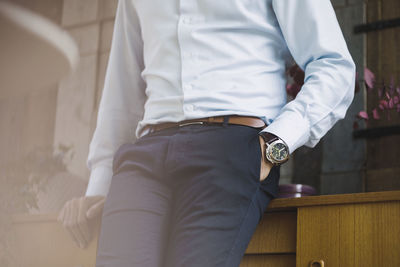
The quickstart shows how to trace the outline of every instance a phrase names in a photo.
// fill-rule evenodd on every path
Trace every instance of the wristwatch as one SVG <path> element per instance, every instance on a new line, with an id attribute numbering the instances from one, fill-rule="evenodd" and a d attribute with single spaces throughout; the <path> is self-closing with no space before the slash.
<path id="1" fill-rule="evenodd" d="M 287 144 L 281 139 L 277 136 L 271 133 L 267 132 L 260 132 L 259 134 L 265 141 L 265 159 L 272 163 L 274 165 L 279 165 L 285 163 L 289 158 L 289 150 Z"/>

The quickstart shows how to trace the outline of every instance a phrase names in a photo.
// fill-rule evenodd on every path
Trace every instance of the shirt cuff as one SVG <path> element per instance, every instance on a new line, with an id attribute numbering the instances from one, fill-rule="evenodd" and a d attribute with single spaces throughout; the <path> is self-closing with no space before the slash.
<path id="1" fill-rule="evenodd" d="M 111 182 L 112 177 L 113 173 L 112 168 L 107 166 L 101 165 L 100 165 L 96 167 L 91 171 L 90 177 L 85 195 L 85 196 L 89 196 L 100 195 L 107 196 Z"/>
<path id="2" fill-rule="evenodd" d="M 293 153 L 297 148 L 305 144 L 308 140 L 310 136 L 310 124 L 307 118 L 303 117 L 302 115 L 292 111 L 285 111 L 275 118 L 272 123 L 262 130 L 262 132 L 268 132 L 274 134 L 283 140 L 287 145 L 289 149 L 289 154 Z"/>

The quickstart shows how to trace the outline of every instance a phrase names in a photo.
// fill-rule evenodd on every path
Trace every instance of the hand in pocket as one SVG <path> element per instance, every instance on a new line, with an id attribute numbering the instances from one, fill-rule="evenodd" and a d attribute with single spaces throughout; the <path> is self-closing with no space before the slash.
<path id="1" fill-rule="evenodd" d="M 260 181 L 262 181 L 266 179 L 270 171 L 273 166 L 273 164 L 266 160 L 265 157 L 265 143 L 264 139 L 260 136 L 259 137 L 259 141 L 261 148 L 262 153 L 261 158 L 261 163 L 260 161 L 261 166 L 260 167 Z"/>

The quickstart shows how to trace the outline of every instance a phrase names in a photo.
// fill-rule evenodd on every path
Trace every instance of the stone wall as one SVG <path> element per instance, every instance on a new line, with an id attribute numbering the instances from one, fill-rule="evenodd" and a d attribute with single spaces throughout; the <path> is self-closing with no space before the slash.
<path id="1" fill-rule="evenodd" d="M 113 26 L 113 22 L 117 1 L 115 0 L 87 0 L 83 1 L 79 0 L 64 0 L 61 24 L 72 36 L 78 43 L 80 50 L 80 63 L 78 69 L 71 75 L 61 82 L 58 90 L 57 109 L 54 143 L 73 147 L 73 156 L 68 165 L 70 171 L 86 179 L 90 176 L 86 165 L 86 161 L 90 142 L 95 127 L 98 103 L 100 98 L 103 85 L 105 70 L 109 52 Z"/>

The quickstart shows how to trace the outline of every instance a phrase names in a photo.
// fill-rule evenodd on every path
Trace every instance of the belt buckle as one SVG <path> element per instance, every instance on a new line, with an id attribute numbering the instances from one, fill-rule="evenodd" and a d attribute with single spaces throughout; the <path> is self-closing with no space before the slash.
<path id="1" fill-rule="evenodd" d="M 202 121 L 195 121 L 193 122 L 189 122 L 178 124 L 179 127 L 190 125 L 198 124 L 202 124 L 201 125 L 205 123 Z"/>

